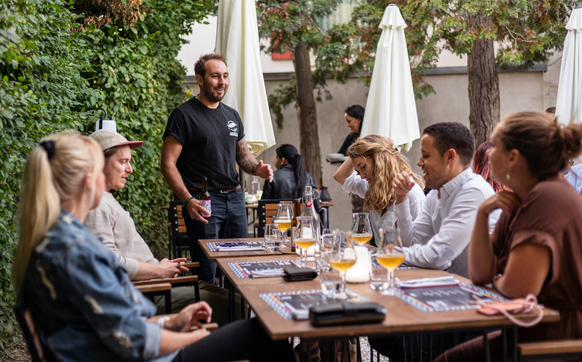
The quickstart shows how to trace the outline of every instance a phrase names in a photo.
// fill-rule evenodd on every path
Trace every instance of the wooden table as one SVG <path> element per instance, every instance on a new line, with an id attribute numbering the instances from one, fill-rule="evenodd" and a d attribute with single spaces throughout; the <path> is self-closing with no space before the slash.
<path id="1" fill-rule="evenodd" d="M 265 256 L 271 256 L 278 255 L 291 254 L 296 255 L 296 252 L 291 252 L 289 248 L 282 248 L 278 251 L 274 252 L 270 252 L 265 250 L 234 251 L 221 251 L 215 252 L 211 251 L 208 243 L 219 242 L 229 242 L 252 241 L 263 241 L 263 238 L 240 238 L 238 239 L 202 239 L 198 241 L 200 246 L 204 251 L 207 256 L 212 260 L 216 260 L 222 258 L 242 257 Z"/>
<path id="2" fill-rule="evenodd" d="M 383 296 L 370 288 L 370 283 L 358 284 L 348 284 L 347 288 L 370 300 L 385 307 L 388 311 L 383 323 L 324 327 L 315 327 L 307 320 L 285 320 L 259 296 L 259 294 L 299 290 L 320 289 L 320 283 L 318 278 L 311 281 L 288 283 L 281 278 L 238 278 L 228 265 L 229 262 L 240 261 L 240 258 L 218 259 L 218 264 L 254 312 L 267 333 L 273 340 L 282 340 L 296 336 L 306 340 L 332 338 L 364 336 L 380 336 L 399 335 L 438 332 L 473 331 L 477 330 L 486 333 L 496 329 L 510 329 L 512 333 L 512 350 L 515 362 L 517 355 L 517 327 L 503 316 L 486 316 L 479 314 L 474 310 L 467 310 L 444 312 L 423 312 L 396 297 Z M 451 274 L 438 270 L 414 269 L 410 270 L 396 270 L 396 276 L 402 280 L 424 277 L 437 277 Z M 557 311 L 545 307 L 542 322 L 558 322 L 560 317 Z M 245 258 L 245 261 L 284 259 L 283 256 Z M 532 316 L 522 315 L 523 320 L 532 320 Z M 488 343 L 485 349 L 488 353 Z"/>

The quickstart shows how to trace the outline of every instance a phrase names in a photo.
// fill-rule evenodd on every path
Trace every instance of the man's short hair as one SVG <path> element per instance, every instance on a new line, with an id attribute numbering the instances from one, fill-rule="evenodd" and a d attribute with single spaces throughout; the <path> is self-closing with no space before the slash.
<path id="1" fill-rule="evenodd" d="M 210 54 L 206 54 L 201 56 L 194 66 L 195 73 L 196 75 L 200 75 L 204 78 L 206 70 L 205 65 L 207 61 L 215 59 L 218 60 L 222 61 L 225 65 L 227 65 L 225 57 L 221 54 L 211 53 Z"/>
<path id="2" fill-rule="evenodd" d="M 545 111 L 545 113 L 548 113 L 555 114 L 556 110 L 556 107 L 548 107 Z"/>
<path id="3" fill-rule="evenodd" d="M 468 166 L 472 161 L 475 149 L 475 143 L 474 138 L 469 129 L 461 123 L 453 122 L 445 122 L 441 123 L 437 123 L 424 128 L 423 135 L 428 135 L 434 137 L 434 147 L 437 149 L 441 156 L 450 149 L 454 149 L 459 156 L 460 160 L 464 166 Z"/>

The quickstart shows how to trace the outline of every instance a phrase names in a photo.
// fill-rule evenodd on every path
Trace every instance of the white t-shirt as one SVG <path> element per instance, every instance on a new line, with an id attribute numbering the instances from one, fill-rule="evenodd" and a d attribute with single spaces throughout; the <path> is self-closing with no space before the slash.
<path id="1" fill-rule="evenodd" d="M 395 215 L 395 206 L 393 203 L 383 215 L 381 215 L 372 210 L 369 211 L 373 230 L 376 239 L 380 228 L 384 228 L 393 227 L 396 220 Z M 422 210 L 426 198 L 422 189 L 416 182 L 412 189 L 410 190 L 408 199 L 404 202 L 409 205 L 410 215 L 413 221 L 415 220 Z M 369 185 L 367 181 L 363 179 L 354 171 L 345 181 L 342 187 L 342 190 L 348 193 L 352 193 L 362 198 L 364 198 L 369 189 Z M 411 176 L 411 181 L 414 181 Z"/>

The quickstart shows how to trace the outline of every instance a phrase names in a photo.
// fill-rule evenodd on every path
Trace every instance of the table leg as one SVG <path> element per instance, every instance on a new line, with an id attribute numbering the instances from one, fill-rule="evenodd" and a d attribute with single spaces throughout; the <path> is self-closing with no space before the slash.
<path id="1" fill-rule="evenodd" d="M 232 283 L 228 283 L 229 300 L 228 304 L 230 305 L 228 306 L 229 312 L 229 322 L 230 322 L 234 321 L 235 307 L 235 300 L 234 287 Z"/>
<path id="2" fill-rule="evenodd" d="M 514 326 L 511 328 L 512 332 L 512 361 L 518 361 L 518 349 L 517 330 L 517 326 Z"/>
<path id="3" fill-rule="evenodd" d="M 171 298 L 171 289 L 164 292 L 165 302 L 165 310 L 166 314 L 170 314 L 172 313 Z"/>
<path id="4" fill-rule="evenodd" d="M 502 340 L 502 344 L 503 362 L 507 362 L 507 337 L 506 328 L 502 328 L 502 336 L 501 334 Z"/>
<path id="5" fill-rule="evenodd" d="M 485 329 L 483 332 L 484 344 L 485 360 L 486 362 L 490 362 L 490 344 L 487 336 L 487 332 Z"/>
<path id="6" fill-rule="evenodd" d="M 357 344 L 357 362 L 362 362 L 361 349 L 359 335 L 357 338 L 356 336 Z"/>
<path id="7" fill-rule="evenodd" d="M 244 299 L 241 294 L 240 298 L 241 308 L 241 319 L 245 319 L 245 303 Z M 233 297 L 233 302 L 235 299 L 235 297 Z"/>

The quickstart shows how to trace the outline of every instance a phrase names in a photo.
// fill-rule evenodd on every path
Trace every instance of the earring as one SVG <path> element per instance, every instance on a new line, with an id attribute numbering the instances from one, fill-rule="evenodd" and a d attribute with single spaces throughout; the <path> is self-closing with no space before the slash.
<path id="1" fill-rule="evenodd" d="M 508 180 L 509 182 L 510 179 L 511 167 L 506 175 L 506 180 Z"/>

